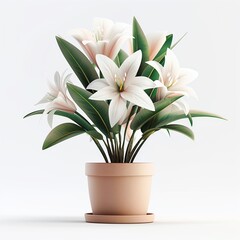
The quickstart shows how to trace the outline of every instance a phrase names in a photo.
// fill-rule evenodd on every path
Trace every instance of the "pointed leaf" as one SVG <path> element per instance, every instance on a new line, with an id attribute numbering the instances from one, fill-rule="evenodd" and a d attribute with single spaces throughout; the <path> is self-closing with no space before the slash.
<path id="1" fill-rule="evenodd" d="M 54 115 L 62 116 L 67 118 L 75 122 L 76 123 L 86 131 L 86 133 L 95 138 L 102 140 L 103 138 L 103 137 L 100 133 L 96 131 L 92 125 L 81 115 L 79 114 L 75 114 L 62 111 L 59 110 L 55 112 Z M 43 114 L 44 110 L 39 110 L 32 112 L 23 117 L 25 118 L 31 116 L 42 114 Z"/>
<path id="2" fill-rule="evenodd" d="M 151 124 L 151 128 L 160 127 L 167 124 L 174 122 L 181 119 L 187 118 L 190 116 L 187 116 L 183 113 L 179 112 L 181 113 L 173 113 L 163 114 L 161 113 L 157 115 L 156 116 L 153 120 Z M 191 117 L 191 118 L 200 117 L 207 117 L 216 118 L 224 120 L 227 120 L 218 115 L 211 113 L 200 111 L 195 110 L 191 110 L 189 113 Z"/>
<path id="3" fill-rule="evenodd" d="M 142 73 L 142 76 L 145 76 L 153 80 L 159 80 L 159 76 L 158 72 L 152 67 L 153 66 L 147 65 Z M 164 56 L 163 57 L 164 59 Z"/>
<path id="4" fill-rule="evenodd" d="M 97 139 L 102 140 L 103 138 L 102 134 L 101 134 L 95 130 L 89 130 L 91 131 L 86 131 L 86 133 L 92 137 Z"/>
<path id="5" fill-rule="evenodd" d="M 34 111 L 25 115 L 23 118 L 25 118 L 36 115 L 43 114 L 44 110 L 38 110 Z"/>
<path id="6" fill-rule="evenodd" d="M 194 140 L 194 134 L 191 129 L 183 125 L 177 124 L 171 124 L 169 125 L 163 126 L 160 128 L 164 129 L 176 131 L 183 134 L 187 136 L 193 140 Z"/>
<path id="7" fill-rule="evenodd" d="M 109 106 L 108 105 L 105 101 L 97 101 L 89 99 L 89 98 L 92 94 L 86 90 L 80 88 L 72 84 L 68 83 L 67 85 L 69 93 L 75 102 L 86 114 L 96 126 L 105 136 L 110 137 L 111 137 L 110 131 L 111 132 L 117 133 L 118 128 L 116 127 L 112 129 L 109 122 L 108 111 Z"/>
<path id="8" fill-rule="evenodd" d="M 174 102 L 178 99 L 182 97 L 183 96 L 175 96 L 177 97 L 170 98 L 166 98 L 160 101 L 154 103 L 155 109 L 155 111 L 145 110 L 147 109 L 142 109 L 134 118 L 131 124 L 131 129 L 136 130 L 140 129 L 141 127 L 155 116 L 162 110 Z"/>
<path id="9" fill-rule="evenodd" d="M 191 126 L 193 126 L 193 122 L 192 118 L 191 113 L 188 113 L 186 116 L 189 120 Z"/>
<path id="10" fill-rule="evenodd" d="M 85 133 L 85 131 L 79 126 L 75 124 L 71 123 L 64 123 L 54 128 L 47 136 L 43 144 L 42 150 L 43 148 L 43 150 L 55 145 L 58 143 L 83 133 Z"/>
<path id="11" fill-rule="evenodd" d="M 80 50 L 70 43 L 63 39 L 59 37 L 56 37 L 57 42 L 64 56 L 75 73 L 85 88 L 87 87 L 89 83 L 98 78 L 98 76 L 92 64 L 88 59 Z"/>
<path id="12" fill-rule="evenodd" d="M 58 110 L 58 111 L 55 112 L 54 115 L 62 116 L 72 120 L 73 121 L 79 125 L 83 128 L 88 131 L 93 130 L 94 130 L 94 127 L 90 124 L 87 121 L 84 117 L 79 114 L 78 115 L 73 113 L 66 112 Z M 25 118 L 31 116 L 42 114 L 43 114 L 44 110 L 39 110 L 32 112 L 23 117 Z"/>
<path id="13" fill-rule="evenodd" d="M 165 125 L 161 127 L 156 128 L 152 128 L 145 131 L 142 135 L 143 139 L 147 138 L 154 133 L 162 129 L 166 129 L 170 137 L 170 130 L 176 131 L 181 133 L 189 137 L 194 140 L 194 135 L 192 131 L 192 130 L 187 127 L 183 125 L 177 124 L 168 124 L 170 125 Z"/>
<path id="14" fill-rule="evenodd" d="M 165 56 L 167 49 L 171 47 L 172 42 L 173 38 L 173 34 L 171 34 L 167 36 L 166 39 L 165 43 L 163 45 L 159 51 L 154 58 L 154 61 L 160 62 L 162 61 L 162 57 L 163 55 Z"/>
<path id="15" fill-rule="evenodd" d="M 134 16 L 133 21 L 133 51 L 135 52 L 139 50 L 143 51 L 142 52 L 142 61 L 139 70 L 138 75 L 140 75 L 146 66 L 146 64 L 145 62 L 149 60 L 149 49 L 147 40 L 145 35 L 143 31 L 136 18 Z"/>

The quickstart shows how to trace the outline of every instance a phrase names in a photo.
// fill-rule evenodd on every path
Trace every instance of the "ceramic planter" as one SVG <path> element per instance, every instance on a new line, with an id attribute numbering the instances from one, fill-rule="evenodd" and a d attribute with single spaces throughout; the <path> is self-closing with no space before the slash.
<path id="1" fill-rule="evenodd" d="M 92 210 L 92 214 L 85 214 L 86 221 L 91 222 L 120 223 L 153 222 L 153 214 L 147 213 L 149 203 L 153 170 L 153 163 L 86 163 L 86 174 L 88 178 L 88 182 L 90 199 Z"/>

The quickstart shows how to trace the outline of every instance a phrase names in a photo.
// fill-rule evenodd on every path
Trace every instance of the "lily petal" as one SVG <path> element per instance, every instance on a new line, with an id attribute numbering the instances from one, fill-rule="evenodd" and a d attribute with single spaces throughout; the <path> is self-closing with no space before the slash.
<path id="1" fill-rule="evenodd" d="M 55 97 L 48 93 L 40 100 L 40 101 L 36 103 L 36 105 L 40 104 L 47 103 L 54 100 Z"/>
<path id="2" fill-rule="evenodd" d="M 121 125 L 127 122 L 127 120 L 131 112 L 133 105 L 131 102 L 127 108 L 127 111 L 126 112 L 121 118 L 119 121 L 120 126 Z"/>
<path id="3" fill-rule="evenodd" d="M 149 47 L 149 53 L 150 51 L 149 59 L 151 60 L 155 59 L 154 58 L 157 54 L 163 45 L 166 40 L 166 34 L 162 33 L 151 33 L 153 34 L 148 34 L 146 35 Z"/>
<path id="4" fill-rule="evenodd" d="M 87 87 L 87 89 L 90 89 L 98 91 L 99 90 L 105 87 L 109 86 L 109 85 L 104 78 L 100 78 L 102 79 L 97 79 L 91 82 Z"/>
<path id="5" fill-rule="evenodd" d="M 130 80 L 132 81 L 125 82 L 125 88 L 128 88 L 130 82 L 131 86 L 133 86 L 131 85 L 137 86 L 143 89 L 148 89 L 155 88 L 156 86 L 156 85 L 153 80 L 150 79 L 146 77 L 142 76 L 137 76 L 139 77 L 134 77 L 134 78 Z"/>
<path id="6" fill-rule="evenodd" d="M 97 35 L 99 34 L 101 38 L 102 39 L 98 39 L 100 40 L 107 39 L 114 25 L 113 21 L 109 20 L 111 19 L 101 18 L 94 18 L 93 23 L 94 31 L 95 35 L 99 36 Z"/>
<path id="7" fill-rule="evenodd" d="M 186 84 L 190 83 L 195 80 L 198 76 L 198 72 L 194 70 L 186 68 L 181 68 L 179 73 L 178 80 L 181 84 Z"/>
<path id="8" fill-rule="evenodd" d="M 116 95 L 111 101 L 109 108 L 109 118 L 111 127 L 113 127 L 121 118 L 125 114 L 127 110 L 126 106 L 126 102 L 120 95 Z"/>
<path id="9" fill-rule="evenodd" d="M 183 95 L 195 97 L 193 98 L 198 99 L 198 97 L 195 91 L 190 87 L 185 86 L 183 85 L 177 84 L 169 88 L 169 91 L 177 92 Z"/>
<path id="10" fill-rule="evenodd" d="M 118 75 L 119 70 L 116 64 L 109 58 L 103 55 L 99 54 L 96 56 L 96 60 L 98 65 L 101 70 L 104 77 L 110 86 L 114 87 L 116 85 L 115 82 L 115 76 Z"/>
<path id="11" fill-rule="evenodd" d="M 76 111 L 76 107 L 74 103 L 67 97 L 65 96 L 60 92 L 59 92 L 58 96 L 51 102 L 45 107 L 45 111 L 48 113 L 53 110 L 62 110 L 67 112 L 71 112 L 72 113 Z"/>
<path id="12" fill-rule="evenodd" d="M 53 110 L 49 112 L 47 118 L 48 123 L 51 128 L 52 128 L 53 122 L 53 118 L 54 114 L 56 111 L 57 110 Z"/>
<path id="13" fill-rule="evenodd" d="M 74 29 L 70 31 L 70 33 L 82 46 L 82 43 L 84 40 L 93 41 L 95 40 L 92 32 L 87 29 L 82 28 L 80 29 Z"/>
<path id="14" fill-rule="evenodd" d="M 172 78 L 175 79 L 178 77 L 180 69 L 179 63 L 177 58 L 173 52 L 173 51 L 168 48 L 167 51 L 165 58 L 164 70 L 164 74 L 163 75 L 168 76 L 166 75 L 171 74 Z M 165 78 L 164 76 L 162 77 Z"/>
<path id="15" fill-rule="evenodd" d="M 133 78 L 134 77 L 135 77 L 137 73 L 141 63 L 142 57 L 142 53 L 139 49 L 138 51 L 128 57 L 122 64 L 119 70 L 120 77 L 123 78 L 126 76 L 125 84 L 130 84 L 128 85 L 132 84 L 130 83 Z"/>
<path id="16" fill-rule="evenodd" d="M 189 113 L 189 106 L 184 100 L 180 99 L 181 100 L 178 100 L 172 104 L 175 105 L 178 109 L 183 110 L 186 115 Z"/>
<path id="17" fill-rule="evenodd" d="M 159 76 L 159 80 L 163 83 L 163 78 L 162 74 L 163 70 L 163 66 L 159 63 L 155 61 L 147 61 L 146 63 L 151 66 L 158 72 Z"/>
<path id="18" fill-rule="evenodd" d="M 54 75 L 54 79 L 56 87 L 59 89 L 61 89 L 60 80 L 60 75 L 58 71 L 56 71 Z"/>
<path id="19" fill-rule="evenodd" d="M 120 94 L 116 91 L 116 89 L 110 86 L 106 86 L 108 87 L 105 87 L 99 90 L 95 93 L 92 95 L 91 95 L 89 99 L 96 100 L 109 100 L 114 98 Z"/>
<path id="20" fill-rule="evenodd" d="M 119 37 L 123 35 L 131 36 L 131 25 L 123 23 L 115 23 L 114 26 L 112 26 L 111 30 L 106 38 L 110 40 L 116 38 L 114 37 Z"/>
<path id="21" fill-rule="evenodd" d="M 97 64 L 96 61 L 95 57 L 97 56 L 95 55 L 99 53 L 98 48 L 98 44 L 94 43 L 96 42 L 90 41 L 89 42 L 85 44 L 83 48 L 85 53 L 86 53 L 87 57 L 94 63 Z"/>
<path id="22" fill-rule="evenodd" d="M 128 101 L 135 104 L 136 105 L 147 109 L 153 111 L 155 111 L 155 108 L 153 103 L 150 98 L 140 87 L 134 86 L 129 86 L 129 87 L 125 89 L 125 91 L 120 93 L 123 98 Z"/>
<path id="23" fill-rule="evenodd" d="M 111 59 L 115 59 L 123 44 L 130 38 L 131 38 L 131 37 L 127 35 L 128 36 L 123 35 L 119 37 L 117 36 L 113 39 L 109 41 L 108 45 L 107 43 L 105 50 L 106 48 L 106 53 Z"/>
<path id="24" fill-rule="evenodd" d="M 162 86 L 157 89 L 157 93 L 156 94 L 157 100 L 160 100 L 166 97 L 167 97 L 168 93 L 168 91 L 167 87 L 163 85 L 164 86 Z"/>

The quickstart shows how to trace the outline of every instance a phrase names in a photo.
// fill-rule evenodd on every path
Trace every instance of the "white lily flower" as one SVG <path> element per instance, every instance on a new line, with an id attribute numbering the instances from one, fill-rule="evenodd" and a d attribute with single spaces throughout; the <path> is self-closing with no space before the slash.
<path id="1" fill-rule="evenodd" d="M 49 92 L 36 104 L 48 103 L 45 108 L 44 113 L 44 114 L 48 114 L 48 122 L 51 127 L 52 127 L 53 116 L 55 112 L 55 111 L 60 110 L 67 112 L 73 113 L 77 110 L 75 104 L 68 98 L 66 88 L 66 84 L 69 80 L 71 74 L 70 74 L 65 77 L 63 73 L 61 77 L 59 73 L 60 72 L 56 72 L 54 76 L 54 80 L 55 86 L 50 83 L 49 84 Z"/>
<path id="2" fill-rule="evenodd" d="M 109 117 L 111 126 L 113 126 L 126 114 L 127 110 L 127 102 L 131 103 L 138 106 L 154 111 L 155 110 L 154 105 L 150 98 L 144 91 L 146 89 L 156 88 L 156 84 L 150 79 L 146 77 L 142 76 L 136 76 L 138 70 L 141 62 L 142 56 L 142 51 L 138 51 L 128 57 L 118 69 L 117 65 L 111 59 L 103 55 L 96 55 L 97 63 L 104 77 L 105 78 L 98 79 L 90 83 L 87 88 L 89 89 L 98 90 L 89 98 L 95 100 L 111 100 L 109 108 Z"/>
<path id="3" fill-rule="evenodd" d="M 130 31 L 130 25 L 125 24 L 121 23 L 114 23 L 110 20 L 106 19 L 96 18 L 94 21 L 94 30 L 90 31 L 86 29 L 78 29 L 71 31 L 74 38 L 78 41 L 88 57 L 93 63 L 97 64 L 96 59 L 96 54 L 103 54 L 114 60 L 122 46 L 128 39 L 132 37 Z"/>
<path id="4" fill-rule="evenodd" d="M 151 66 L 156 69 L 159 74 L 159 80 L 161 83 L 158 88 L 156 96 L 158 101 L 164 98 L 169 97 L 180 95 L 191 96 L 197 98 L 196 94 L 192 88 L 187 86 L 186 85 L 196 79 L 199 74 L 194 70 L 186 68 L 180 68 L 179 63 L 175 55 L 172 50 L 168 49 L 166 54 L 164 67 L 159 63 L 155 61 L 151 61 L 147 62 Z M 180 99 L 173 103 L 177 108 L 183 110 L 185 114 L 188 114 L 189 108 L 187 104 L 181 99 Z"/>

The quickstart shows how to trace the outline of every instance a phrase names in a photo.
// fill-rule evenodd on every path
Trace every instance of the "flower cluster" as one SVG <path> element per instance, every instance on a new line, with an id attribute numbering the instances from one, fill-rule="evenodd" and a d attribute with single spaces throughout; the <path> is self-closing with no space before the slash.
<path id="1" fill-rule="evenodd" d="M 85 132 L 93 139 L 103 156 L 106 162 L 133 162 L 140 148 L 150 135 L 157 131 L 164 129 L 168 131 L 177 131 L 193 138 L 193 132 L 184 125 L 172 123 L 181 118 L 188 118 L 192 123 L 192 117 L 204 116 L 213 117 L 218 117 L 217 115 L 189 110 L 188 104 L 183 100 L 184 96 L 192 96 L 196 98 L 196 93 L 188 84 L 197 78 L 197 71 L 181 67 L 172 49 L 172 34 L 160 33 L 145 34 L 134 17 L 131 34 L 131 26 L 123 23 L 115 23 L 107 19 L 95 19 L 93 31 L 85 29 L 74 29 L 72 34 L 79 44 L 80 49 L 60 37 L 56 37 L 58 44 L 64 56 L 82 84 L 83 89 L 69 82 L 70 74 L 66 76 L 56 72 L 54 78 L 54 85 L 50 83 L 50 90 L 38 104 L 47 104 L 45 108 L 31 113 L 26 116 L 44 113 L 48 115 L 49 124 L 52 125 L 52 115 L 60 115 L 70 119 L 75 123 L 67 123 L 59 125 L 51 131 L 44 142 L 43 150 L 69 138 Z M 135 140 L 136 132 L 141 132 L 140 137 Z M 81 109 L 82 113 L 78 111 L 77 106 Z M 130 45 L 130 49 L 126 48 Z"/>

